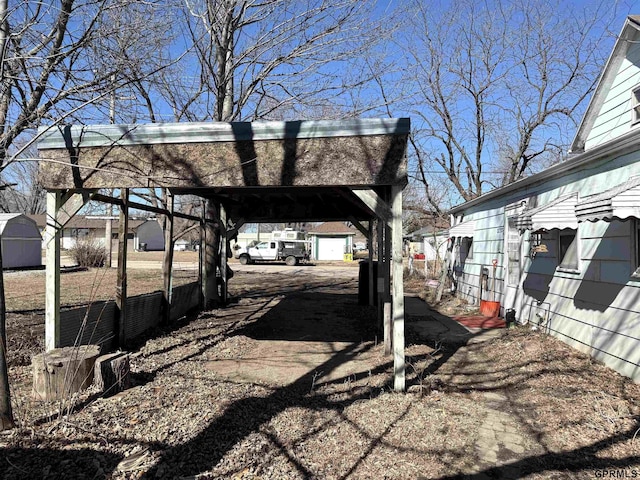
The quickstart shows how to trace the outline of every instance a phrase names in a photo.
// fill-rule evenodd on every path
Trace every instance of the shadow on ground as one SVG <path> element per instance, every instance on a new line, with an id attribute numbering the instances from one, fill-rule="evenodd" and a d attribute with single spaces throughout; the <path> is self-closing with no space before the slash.
<path id="1" fill-rule="evenodd" d="M 351 293 L 337 293 L 334 289 L 340 287 L 328 282 L 329 291 L 313 292 L 306 286 L 282 295 L 265 298 L 234 320 L 232 314 L 219 335 L 212 338 L 205 327 L 194 341 L 200 347 L 189 354 L 188 359 L 199 357 L 227 338 L 246 337 L 271 345 L 286 345 L 299 353 L 285 356 L 281 350 L 269 352 L 273 357 L 286 358 L 290 364 L 282 367 L 294 373 L 292 379 L 262 394 L 251 394 L 230 403 L 218 417 L 188 441 L 178 445 L 152 441 L 146 445 L 160 461 L 137 478 L 187 478 L 211 471 L 241 442 L 254 433 L 262 433 L 288 462 L 299 478 L 318 478 L 319 473 L 294 454 L 290 446 L 280 444 L 276 435 L 271 435 L 266 425 L 276 416 L 291 407 L 341 415 L 345 409 L 356 402 L 372 399 L 389 390 L 389 386 L 363 385 L 340 397 L 314 390 L 314 385 L 338 385 L 381 373 L 391 382 L 392 360 L 386 357 L 372 373 L 357 362 L 376 350 L 376 308 L 357 306 L 357 296 Z M 435 374 L 461 350 L 475 348 L 477 343 L 499 333 L 482 331 L 472 332 L 450 318 L 437 312 L 416 297 L 405 297 L 408 343 L 426 343 L 438 354 L 410 358 L 412 362 L 426 362 L 422 378 Z M 441 480 L 507 478 L 515 466 L 522 475 L 540 474 L 558 469 L 568 472 L 586 469 L 625 468 L 640 462 L 640 455 L 617 460 L 607 458 L 605 450 L 611 445 L 628 439 L 635 432 L 624 431 L 582 448 L 561 452 L 531 453 L 511 464 L 482 467 L 475 474 L 443 476 Z M 89 450 L 66 450 L 55 453 L 60 459 L 47 478 L 64 478 L 63 472 L 87 472 L 86 478 L 97 478 L 115 471 L 122 457 Z M 43 472 L 33 470 L 32 462 L 45 461 L 51 450 L 10 448 L 0 450 L 4 459 L 0 461 L 3 472 L 16 472 L 7 478 L 24 478 L 25 471 L 35 478 Z M 379 433 L 361 432 L 365 444 L 357 460 L 343 468 L 345 473 L 336 478 L 347 478 L 362 464 L 376 447 L 385 443 L 387 429 Z M 269 353 L 265 351 L 236 360 L 252 362 L 254 371 L 264 365 Z M 168 371 L 173 364 L 167 363 L 139 377 L 138 383 L 152 382 L 159 371 Z M 309 346 L 313 342 L 326 346 L 314 364 Z M 455 392 L 481 388 L 481 383 L 468 377 L 468 384 Z M 503 375 L 515 378 L 510 387 L 518 383 L 514 373 L 520 369 L 519 364 Z M 479 365 L 483 373 L 495 373 L 493 364 Z M 291 365 L 306 361 L 299 373 Z M 179 343 L 165 348 L 161 353 L 183 346 Z M 408 381 L 408 387 L 417 381 L 415 376 Z M 261 461 L 258 453 L 253 462 L 257 464 Z M 220 312 L 219 318 L 225 319 L 226 312 Z M 458 454 L 474 456 L 472 451 Z M 503 390 L 497 386 L 486 389 Z"/>

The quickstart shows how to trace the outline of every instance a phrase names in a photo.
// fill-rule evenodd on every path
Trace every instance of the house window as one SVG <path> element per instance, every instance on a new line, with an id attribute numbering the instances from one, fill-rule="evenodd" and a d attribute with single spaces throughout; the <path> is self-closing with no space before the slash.
<path id="1" fill-rule="evenodd" d="M 640 86 L 636 86 L 632 91 L 632 124 L 640 123 Z"/>
<path id="2" fill-rule="evenodd" d="M 559 232 L 558 243 L 558 247 L 559 263 L 558 268 L 567 270 L 576 271 L 578 270 L 578 249 L 577 230 L 573 229 L 566 229 Z"/>
<path id="3" fill-rule="evenodd" d="M 461 243 L 461 253 L 460 251 L 461 263 L 464 264 L 467 259 L 473 259 L 473 238 L 469 237 L 463 237 Z"/>

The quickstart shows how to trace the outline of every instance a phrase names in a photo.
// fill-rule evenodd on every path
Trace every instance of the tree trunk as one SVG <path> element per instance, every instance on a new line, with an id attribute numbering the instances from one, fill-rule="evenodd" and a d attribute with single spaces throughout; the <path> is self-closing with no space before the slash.
<path id="1" fill-rule="evenodd" d="M 94 376 L 94 364 L 100 353 L 100 347 L 96 345 L 81 345 L 76 347 L 67 347 L 59 348 L 34 356 L 32 360 L 33 378 L 33 392 L 34 398 L 45 401 L 66 399 L 72 394 L 87 388 L 92 384 Z"/>
<path id="2" fill-rule="evenodd" d="M 94 373 L 94 382 L 97 388 L 106 396 L 110 396 L 127 389 L 130 385 L 130 368 L 129 355 L 122 352 L 118 352 L 100 356 L 95 362 Z"/>

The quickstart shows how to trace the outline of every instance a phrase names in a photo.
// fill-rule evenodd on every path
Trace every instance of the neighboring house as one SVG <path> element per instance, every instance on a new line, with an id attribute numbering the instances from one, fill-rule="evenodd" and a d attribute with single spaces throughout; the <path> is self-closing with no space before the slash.
<path id="1" fill-rule="evenodd" d="M 180 239 L 174 242 L 174 251 L 186 251 L 193 250 L 192 245 L 190 240 L 184 239 Z"/>
<path id="2" fill-rule="evenodd" d="M 61 235 L 61 248 L 66 249 L 73 248 L 78 241 L 93 241 L 104 246 L 107 217 L 76 215 L 64 226 Z M 30 218 L 35 221 L 42 236 L 43 241 L 41 249 L 45 248 L 44 240 L 45 236 L 44 233 L 46 226 L 46 214 L 38 214 L 36 215 L 26 215 Z M 129 219 L 128 226 L 129 231 L 127 237 L 131 247 L 133 245 L 134 231 L 137 226 L 144 222 L 143 220 Z M 112 241 L 117 242 L 119 220 L 112 219 Z"/>
<path id="3" fill-rule="evenodd" d="M 42 239 L 35 221 L 22 214 L 2 213 L 0 216 L 0 232 L 2 252 L 3 268 L 15 268 L 40 266 L 42 257 L 41 246 Z"/>
<path id="4" fill-rule="evenodd" d="M 308 237 L 311 242 L 311 258 L 318 260 L 344 260 L 344 255 L 353 253 L 353 248 L 354 238 L 358 232 L 354 227 L 350 227 L 342 222 L 326 222 L 314 228 L 308 232 Z"/>
<path id="5" fill-rule="evenodd" d="M 480 285 L 491 290 L 495 262 L 495 292 L 504 313 L 506 309 L 514 309 L 517 320 L 543 329 L 623 374 L 640 382 L 640 17 L 632 16 L 627 19 L 577 132 L 568 160 L 523 180 L 488 193 L 451 210 L 452 226 L 448 232 L 455 240 L 453 277 L 458 295 L 472 302 L 478 302 Z M 480 272 L 488 272 L 489 282 Z"/>
<path id="6" fill-rule="evenodd" d="M 448 231 L 432 226 L 426 226 L 415 231 L 409 234 L 404 238 L 409 242 L 409 248 L 413 253 L 424 254 L 426 260 L 436 260 L 437 257 L 443 259 L 446 253 L 448 237 Z"/>
<path id="7" fill-rule="evenodd" d="M 137 226 L 135 230 L 134 245 L 135 250 L 142 251 L 160 251 L 164 250 L 165 242 L 163 229 L 159 222 L 155 219 L 150 219 Z"/>

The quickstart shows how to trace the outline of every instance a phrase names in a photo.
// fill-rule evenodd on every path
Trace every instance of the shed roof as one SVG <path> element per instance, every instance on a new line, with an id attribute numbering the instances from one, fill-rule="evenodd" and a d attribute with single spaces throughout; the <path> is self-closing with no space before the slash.
<path id="1" fill-rule="evenodd" d="M 307 232 L 312 235 L 356 235 L 357 232 L 355 228 L 347 226 L 344 222 L 326 222 Z"/>
<path id="2" fill-rule="evenodd" d="M 0 213 L 0 236 L 2 235 L 6 228 L 9 223 L 14 219 L 22 216 L 25 221 L 34 222 L 29 217 L 23 214 L 19 213 Z M 35 221 L 33 226 L 36 226 Z"/>

